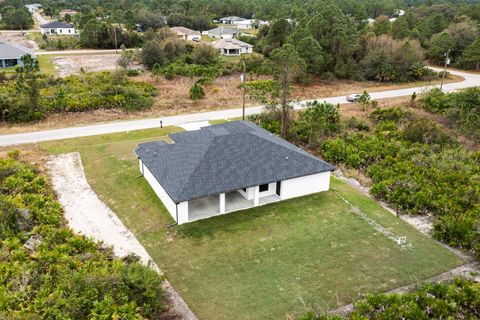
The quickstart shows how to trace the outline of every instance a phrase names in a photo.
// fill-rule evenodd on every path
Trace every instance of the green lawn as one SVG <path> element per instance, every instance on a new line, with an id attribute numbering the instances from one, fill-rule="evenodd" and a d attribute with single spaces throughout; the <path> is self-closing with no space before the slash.
<path id="1" fill-rule="evenodd" d="M 52 153 L 80 151 L 90 185 L 136 235 L 175 287 L 200 319 L 284 319 L 287 315 L 298 316 L 313 308 L 324 311 L 351 302 L 366 292 L 381 292 L 437 275 L 463 262 L 444 248 L 383 209 L 376 201 L 361 194 L 347 184 L 333 178 L 331 191 L 277 203 L 179 226 L 168 227 L 173 221 L 147 183 L 140 175 L 134 149 L 138 142 L 163 139 L 167 133 L 180 129 L 170 128 L 156 129 L 44 143 L 40 146 Z M 376 221 L 399 236 L 406 236 L 412 248 L 402 248 L 378 232 L 352 212 L 338 194 L 340 194 Z"/>

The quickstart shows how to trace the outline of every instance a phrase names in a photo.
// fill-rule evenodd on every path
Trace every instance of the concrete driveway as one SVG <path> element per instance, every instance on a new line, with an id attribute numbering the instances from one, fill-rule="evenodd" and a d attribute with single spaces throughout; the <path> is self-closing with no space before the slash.
<path id="1" fill-rule="evenodd" d="M 179 125 L 195 122 L 224 119 L 240 117 L 242 113 L 242 108 L 231 109 L 180 115 L 166 117 L 127 121 L 113 122 L 75 127 L 31 132 L 0 136 L 0 146 L 14 145 L 71 138 L 137 130 L 159 127 L 161 120 L 164 126 Z M 458 71 L 448 70 L 451 74 L 463 77 L 463 81 L 452 83 L 444 84 L 443 90 L 447 92 L 480 85 L 480 75 Z M 434 85 L 430 86 L 426 86 L 403 89 L 391 90 L 370 93 L 371 98 L 376 100 L 381 99 L 410 96 L 415 92 L 417 94 L 434 87 L 439 87 L 439 85 Z M 323 101 L 334 104 L 347 104 L 346 97 L 343 95 L 334 97 L 319 97 L 316 100 Z M 246 108 L 246 115 L 259 114 L 262 110 L 264 106 L 258 106 Z M 294 103 L 294 110 L 305 108 L 307 102 L 308 102 L 316 99 L 301 101 Z M 438 72 L 442 69 L 435 68 L 431 68 Z"/>

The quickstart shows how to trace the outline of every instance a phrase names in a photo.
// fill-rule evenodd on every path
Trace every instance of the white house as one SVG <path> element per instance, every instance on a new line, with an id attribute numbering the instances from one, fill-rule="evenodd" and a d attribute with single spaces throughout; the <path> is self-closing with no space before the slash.
<path id="1" fill-rule="evenodd" d="M 247 53 L 253 53 L 253 45 L 243 42 L 237 39 L 220 39 L 220 40 L 212 42 L 211 45 L 220 50 L 220 54 L 228 56 L 236 56 Z"/>
<path id="2" fill-rule="evenodd" d="M 178 37 L 184 40 L 196 41 L 201 39 L 201 32 L 192 30 L 188 28 L 184 27 L 172 27 L 169 29 L 176 33 Z"/>
<path id="3" fill-rule="evenodd" d="M 28 4 L 24 6 L 29 10 L 30 13 L 38 12 L 42 6 L 41 4 L 37 3 L 32 3 L 34 4 Z"/>
<path id="4" fill-rule="evenodd" d="M 246 19 L 244 20 L 235 22 L 234 24 L 237 28 L 242 30 L 249 29 L 257 29 L 262 26 L 268 24 L 268 22 L 266 21 L 254 19 Z"/>
<path id="5" fill-rule="evenodd" d="M 206 34 L 210 37 L 214 39 L 230 39 L 238 36 L 241 35 L 241 31 L 237 29 L 220 27 L 206 31 Z"/>
<path id="6" fill-rule="evenodd" d="M 75 35 L 76 33 L 75 27 L 71 24 L 55 21 L 57 22 L 51 22 L 44 24 L 40 25 L 42 34 L 51 35 Z"/>
<path id="7" fill-rule="evenodd" d="M 230 17 L 226 17 L 218 19 L 217 21 L 222 24 L 236 24 L 237 22 L 246 20 L 247 19 L 236 16 L 228 16 Z"/>
<path id="8" fill-rule="evenodd" d="M 135 152 L 138 157 L 140 171 L 176 222 L 181 224 L 222 214 L 301 196 L 328 190 L 331 171 L 336 170 L 333 166 L 250 122 L 244 121 L 234 121 L 202 128 L 198 130 L 169 134 L 174 143 L 169 144 L 164 141 L 143 143 L 138 146 Z"/>
<path id="9" fill-rule="evenodd" d="M 22 57 L 29 54 L 32 58 L 35 58 L 35 54 L 34 51 L 28 48 L 15 44 L 4 43 L 0 43 L 0 68 L 8 68 L 23 64 Z"/>

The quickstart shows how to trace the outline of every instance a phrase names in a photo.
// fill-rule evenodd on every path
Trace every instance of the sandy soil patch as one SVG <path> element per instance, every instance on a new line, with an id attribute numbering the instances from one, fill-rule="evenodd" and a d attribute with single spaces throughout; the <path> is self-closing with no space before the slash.
<path id="1" fill-rule="evenodd" d="M 119 54 L 104 54 L 100 55 L 90 55 L 68 56 L 53 57 L 51 60 L 54 65 L 58 75 L 61 77 L 64 77 L 73 74 L 79 74 L 82 67 L 85 72 L 96 72 L 109 70 L 113 70 L 117 68 L 116 62 L 120 56 Z"/>
<path id="2" fill-rule="evenodd" d="M 19 45 L 32 49 L 37 50 L 38 46 L 36 42 L 32 40 L 27 39 L 26 37 L 21 35 L 21 32 L 15 32 L 7 31 L 9 32 L 4 31 L 0 31 L 0 42 L 10 43 Z"/>
<path id="3" fill-rule="evenodd" d="M 115 255 L 124 256 L 133 253 L 140 257 L 141 261 L 161 274 L 159 268 L 136 238 L 133 233 L 126 228 L 114 212 L 100 200 L 87 182 L 79 153 L 70 153 L 52 157 L 46 164 L 52 181 L 53 188 L 64 210 L 64 215 L 70 226 L 74 231 L 100 241 L 113 248 Z M 197 318 L 167 280 L 165 280 L 163 285 L 169 301 L 173 306 L 174 311 L 185 319 L 197 320 Z"/>

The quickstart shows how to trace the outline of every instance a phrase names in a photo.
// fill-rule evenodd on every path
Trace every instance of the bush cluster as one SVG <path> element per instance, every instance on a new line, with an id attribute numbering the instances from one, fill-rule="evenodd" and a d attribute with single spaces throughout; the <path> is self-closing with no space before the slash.
<path id="1" fill-rule="evenodd" d="M 365 319 L 390 320 L 391 319 L 415 319 L 419 320 L 428 319 L 478 319 L 480 316 L 480 285 L 466 280 L 457 279 L 451 283 L 441 284 L 427 284 L 415 291 L 404 294 L 381 294 L 369 295 L 366 299 L 355 304 L 355 310 L 346 319 L 354 320 Z M 338 316 L 319 316 L 313 313 L 309 313 L 302 318 L 302 320 L 341 320 L 345 318 Z"/>
<path id="2" fill-rule="evenodd" d="M 477 141 L 480 141 L 480 88 L 474 87 L 460 92 L 448 93 L 443 93 L 440 89 L 436 88 L 429 91 L 424 94 L 421 99 L 422 105 L 426 110 L 436 113 L 444 115 L 452 126 L 459 129 L 463 133 L 468 134 L 471 138 Z"/>
<path id="3" fill-rule="evenodd" d="M 109 109 L 116 108 L 128 111 L 140 110 L 153 105 L 153 98 L 157 93 L 156 88 L 148 83 L 128 80 L 124 72 L 119 71 L 114 73 L 105 72 L 74 75 L 61 79 L 56 79 L 44 77 L 39 77 L 34 81 L 28 83 L 38 89 L 38 106 L 33 108 L 28 96 L 18 90 L 18 81 L 12 80 L 5 81 L 0 90 L 0 120 L 11 122 L 24 122 L 40 120 L 49 113 L 64 112 L 80 112 L 98 109 Z"/>
<path id="4" fill-rule="evenodd" d="M 164 300 L 161 285 L 162 279 L 152 270 L 140 264 L 137 257 L 131 256 L 123 259 L 115 258 L 111 249 L 103 247 L 89 239 L 73 233 L 67 226 L 63 219 L 61 206 L 54 198 L 46 179 L 32 167 L 19 162 L 13 156 L 9 159 L 0 159 L 0 278 L 2 282 L 0 289 L 0 319 L 160 319 L 164 311 Z"/>

